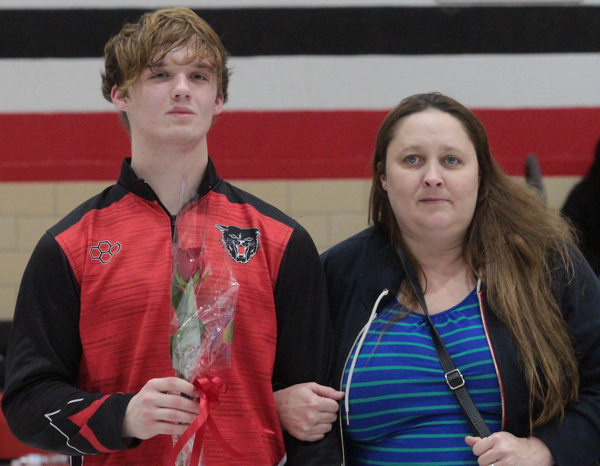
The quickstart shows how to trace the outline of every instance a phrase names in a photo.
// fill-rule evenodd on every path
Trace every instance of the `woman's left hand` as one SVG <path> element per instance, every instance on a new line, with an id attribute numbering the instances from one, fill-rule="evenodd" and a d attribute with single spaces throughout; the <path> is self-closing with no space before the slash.
<path id="1" fill-rule="evenodd" d="M 497 432 L 488 437 L 482 439 L 478 437 L 467 436 L 465 439 L 466 443 L 473 448 L 473 452 L 478 458 L 478 464 L 481 466 L 551 466 L 556 464 L 552 454 L 544 442 L 535 437 L 523 438 L 519 438 L 507 432 Z"/>

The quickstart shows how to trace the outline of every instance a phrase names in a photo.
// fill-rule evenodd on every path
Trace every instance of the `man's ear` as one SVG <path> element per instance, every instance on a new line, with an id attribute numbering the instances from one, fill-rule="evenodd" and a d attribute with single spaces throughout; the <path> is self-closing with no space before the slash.
<path id="1" fill-rule="evenodd" d="M 224 98 L 222 92 L 219 92 L 215 101 L 215 104 L 213 112 L 213 116 L 219 115 L 222 111 L 224 104 Z"/>
<path id="2" fill-rule="evenodd" d="M 120 90 L 118 86 L 115 84 L 111 90 L 111 98 L 114 105 L 117 109 L 121 111 L 126 112 L 128 108 L 128 96 L 127 91 Z"/>

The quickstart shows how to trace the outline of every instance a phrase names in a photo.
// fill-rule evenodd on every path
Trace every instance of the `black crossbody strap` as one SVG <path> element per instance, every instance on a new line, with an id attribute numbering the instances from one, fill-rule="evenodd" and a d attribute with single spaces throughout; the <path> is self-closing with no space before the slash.
<path id="1" fill-rule="evenodd" d="M 422 309 L 428 321 L 435 349 L 443 369 L 447 383 L 455 395 L 460 405 L 469 425 L 475 436 L 484 437 L 491 435 L 491 431 L 475 405 L 465 385 L 465 381 L 459 369 L 457 369 L 443 341 L 433 323 L 428 312 L 419 278 L 410 261 L 403 250 L 399 247 L 396 247 L 397 254 L 401 261 L 411 286 Z"/>

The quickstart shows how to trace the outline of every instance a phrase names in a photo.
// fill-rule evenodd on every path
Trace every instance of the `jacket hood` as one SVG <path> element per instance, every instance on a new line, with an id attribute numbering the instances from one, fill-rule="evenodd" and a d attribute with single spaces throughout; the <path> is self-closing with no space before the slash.
<path id="1" fill-rule="evenodd" d="M 389 294 L 383 304 L 395 299 L 401 282 L 404 276 L 403 268 L 388 238 L 376 227 L 372 226 L 353 236 L 333 247 L 321 255 L 325 268 L 334 268 L 345 271 L 345 277 L 355 279 L 361 299 L 367 309 L 371 309 L 373 304 L 384 289 L 389 289 Z"/>

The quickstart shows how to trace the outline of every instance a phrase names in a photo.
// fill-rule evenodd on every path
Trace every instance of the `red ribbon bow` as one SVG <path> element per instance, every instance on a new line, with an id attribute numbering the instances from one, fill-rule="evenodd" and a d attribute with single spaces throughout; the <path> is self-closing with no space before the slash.
<path id="1" fill-rule="evenodd" d="M 226 451 L 235 457 L 240 457 L 243 455 L 230 446 L 220 432 L 210 413 L 211 408 L 216 408 L 219 404 L 219 395 L 226 392 L 226 386 L 223 382 L 220 377 L 207 376 L 195 379 L 193 383 L 200 393 L 200 410 L 198 415 L 175 444 L 173 448 L 167 455 L 165 461 L 166 466 L 174 466 L 181 451 L 194 434 L 196 435 L 190 460 L 190 466 L 198 466 L 206 427 L 212 432 L 218 444 Z"/>

